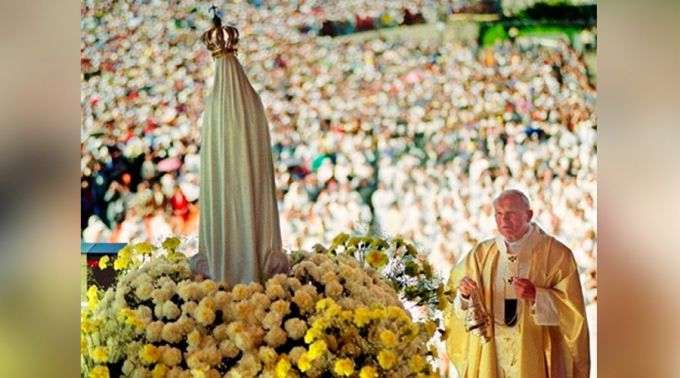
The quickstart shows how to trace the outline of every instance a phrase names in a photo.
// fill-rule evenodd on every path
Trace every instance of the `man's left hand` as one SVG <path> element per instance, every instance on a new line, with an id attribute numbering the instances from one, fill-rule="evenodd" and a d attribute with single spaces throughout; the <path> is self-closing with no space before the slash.
<path id="1" fill-rule="evenodd" d="M 513 281 L 513 287 L 514 287 L 518 297 L 521 299 L 527 300 L 534 301 L 536 296 L 536 289 L 534 285 L 530 280 L 523 278 L 515 277 Z"/>

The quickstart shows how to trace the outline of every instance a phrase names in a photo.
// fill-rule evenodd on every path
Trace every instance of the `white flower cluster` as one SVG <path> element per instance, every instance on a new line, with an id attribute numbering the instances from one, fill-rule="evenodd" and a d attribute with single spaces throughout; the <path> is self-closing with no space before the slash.
<path id="1" fill-rule="evenodd" d="M 134 377 L 162 376 L 175 377 L 203 376 L 208 377 L 276 377 L 296 366 L 301 356 L 308 356 L 308 340 L 314 322 L 320 315 L 318 302 L 329 299 L 348 311 L 370 307 L 403 308 L 395 291 L 374 270 L 364 270 L 352 256 L 336 256 L 320 253 L 302 253 L 301 261 L 293 266 L 291 275 L 276 275 L 264 283 L 237 284 L 228 291 L 211 280 L 191 281 L 191 273 L 186 259 L 174 260 L 156 255 L 138 268 L 123 272 L 115 288 L 107 290 L 90 316 L 98 316 L 106 326 L 106 330 L 94 328 L 85 331 L 88 350 L 107 344 L 108 355 L 86 352 L 83 357 L 91 365 L 94 360 L 97 369 L 108 369 L 111 373 Z M 117 332 L 124 336 L 112 341 Z M 102 357 L 95 361 L 91 355 Z"/>

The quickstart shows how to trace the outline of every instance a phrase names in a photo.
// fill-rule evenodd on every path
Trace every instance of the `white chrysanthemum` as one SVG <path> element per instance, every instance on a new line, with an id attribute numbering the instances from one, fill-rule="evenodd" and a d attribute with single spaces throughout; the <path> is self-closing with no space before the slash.
<path id="1" fill-rule="evenodd" d="M 151 293 L 151 297 L 154 303 L 156 304 L 165 302 L 169 300 L 170 300 L 174 293 L 172 291 L 168 290 L 165 288 L 160 288 L 158 289 L 154 289 Z"/>
<path id="2" fill-rule="evenodd" d="M 267 344 L 274 348 L 284 344 L 288 337 L 287 333 L 280 327 L 275 327 L 271 329 L 267 333 L 264 339 Z"/>
<path id="3" fill-rule="evenodd" d="M 265 365 L 270 366 L 275 365 L 273 364 L 277 362 L 278 355 L 274 349 L 268 346 L 261 346 L 258 351 L 258 356 L 260 361 L 262 361 Z"/>
<path id="4" fill-rule="evenodd" d="M 223 340 L 228 339 L 229 335 L 228 328 L 226 324 L 219 324 L 213 329 L 212 333 L 215 338 L 219 341 Z"/>
<path id="5" fill-rule="evenodd" d="M 121 371 L 126 375 L 131 375 L 132 371 L 136 368 L 135 364 L 131 361 L 127 359 L 124 361 Z"/>
<path id="6" fill-rule="evenodd" d="M 250 353 L 246 353 L 240 360 L 237 366 L 244 376 L 249 377 L 253 377 L 257 376 L 257 373 L 262 369 L 262 365 L 258 357 L 254 354 Z"/>
<path id="7" fill-rule="evenodd" d="M 288 277 L 285 282 L 284 286 L 288 288 L 290 291 L 294 292 L 302 287 L 302 284 L 297 278 L 293 277 Z"/>
<path id="8" fill-rule="evenodd" d="M 174 366 L 173 368 L 169 370 L 166 376 L 166 378 L 191 378 L 192 374 L 188 371 L 185 370 L 178 366 Z"/>
<path id="9" fill-rule="evenodd" d="M 281 299 L 286 297 L 286 292 L 282 285 L 276 284 L 269 284 L 268 282 L 266 290 L 266 294 L 270 300 L 274 300 Z"/>
<path id="10" fill-rule="evenodd" d="M 315 295 L 311 295 L 309 290 L 304 290 L 305 286 L 303 288 L 295 292 L 295 294 L 292 300 L 298 307 L 302 313 L 305 313 L 313 310 L 315 305 Z"/>
<path id="11" fill-rule="evenodd" d="M 194 317 L 198 323 L 204 326 L 210 325 L 215 321 L 216 315 L 215 311 L 212 307 L 208 306 L 203 306 L 199 305 L 194 312 Z"/>
<path id="12" fill-rule="evenodd" d="M 205 296 L 211 295 L 218 290 L 218 285 L 214 281 L 207 279 L 202 281 L 198 284 L 198 285 L 201 291 L 202 291 L 202 295 Z"/>
<path id="13" fill-rule="evenodd" d="M 323 273 L 320 281 L 324 284 L 328 284 L 332 282 L 337 282 L 337 278 L 335 272 L 331 270 L 328 270 Z"/>
<path id="14" fill-rule="evenodd" d="M 242 301 L 248 299 L 250 295 L 250 291 L 247 285 L 240 283 L 234 286 L 231 291 L 235 301 Z"/>
<path id="15" fill-rule="evenodd" d="M 145 368 L 140 366 L 135 368 L 131 375 L 132 378 L 147 378 L 151 375 L 149 370 Z"/>
<path id="16" fill-rule="evenodd" d="M 151 342 L 157 342 L 161 340 L 161 333 L 165 324 L 161 321 L 155 321 L 148 324 L 145 331 L 146 331 L 146 338 Z"/>
<path id="17" fill-rule="evenodd" d="M 182 362 L 182 354 L 180 350 L 176 348 L 167 346 L 162 350 L 161 357 L 161 362 L 166 365 L 170 367 L 178 365 Z"/>
<path id="18" fill-rule="evenodd" d="M 181 311 L 179 307 L 174 303 L 171 301 L 166 301 L 162 306 L 162 313 L 164 317 L 168 319 L 173 320 L 177 318 L 181 315 Z"/>
<path id="19" fill-rule="evenodd" d="M 336 281 L 332 281 L 325 285 L 325 292 L 327 296 L 333 298 L 333 299 L 337 299 L 342 295 L 343 289 L 342 285 L 341 285 Z"/>
<path id="20" fill-rule="evenodd" d="M 271 304 L 271 306 L 270 311 L 275 312 L 283 316 L 287 315 L 290 311 L 290 304 L 288 301 L 282 300 L 278 300 Z"/>
<path id="21" fill-rule="evenodd" d="M 209 345 L 201 351 L 202 355 L 202 359 L 210 366 L 215 366 L 219 364 L 222 359 L 222 355 L 217 346 L 215 345 Z"/>
<path id="22" fill-rule="evenodd" d="M 162 339 L 166 341 L 171 343 L 175 343 L 179 342 L 182 338 L 183 334 L 178 324 L 174 322 L 164 324 L 161 334 Z"/>
<path id="23" fill-rule="evenodd" d="M 292 363 L 297 364 L 298 361 L 300 357 L 303 354 L 307 351 L 304 347 L 297 346 L 297 347 L 292 348 L 290 352 L 288 354 L 289 358 Z"/>
<path id="24" fill-rule="evenodd" d="M 248 301 L 242 301 L 244 302 L 239 302 L 234 305 L 236 317 L 241 320 L 248 321 L 252 319 L 253 314 L 255 310 L 255 306 Z"/>
<path id="25" fill-rule="evenodd" d="M 223 291 L 218 291 L 211 297 L 213 297 L 215 304 L 216 308 L 220 308 L 220 309 L 226 306 L 230 301 L 230 296 L 227 292 Z"/>
<path id="26" fill-rule="evenodd" d="M 250 302 L 258 308 L 265 309 L 269 307 L 271 303 L 271 301 L 268 296 L 264 293 L 256 293 L 251 297 Z"/>
<path id="27" fill-rule="evenodd" d="M 294 340 L 298 340 L 304 336 L 308 328 L 306 323 L 300 319 L 296 318 L 292 318 L 287 320 L 286 321 L 284 327 L 286 332 L 287 332 L 289 337 Z"/>
<path id="28" fill-rule="evenodd" d="M 228 339 L 224 340 L 222 340 L 219 344 L 219 350 L 222 355 L 223 356 L 227 358 L 233 358 L 237 356 L 240 351 L 240 350 L 232 340 Z"/>
<path id="29" fill-rule="evenodd" d="M 196 282 L 186 280 L 181 282 L 177 286 L 177 293 L 183 300 L 188 301 L 197 301 L 199 300 L 204 296 L 202 291 Z"/>
<path id="30" fill-rule="evenodd" d="M 196 322 L 194 319 L 184 315 L 182 315 L 176 322 L 177 325 L 179 329 L 182 334 L 187 334 L 196 327 Z"/>
<path id="31" fill-rule="evenodd" d="M 153 286 L 150 282 L 145 282 L 137 286 L 135 290 L 135 294 L 139 299 L 143 301 L 151 298 L 151 294 L 153 290 Z"/>
<path id="32" fill-rule="evenodd" d="M 190 350 L 196 350 L 200 346 L 202 337 L 200 331 L 197 329 L 193 329 L 187 336 L 187 340 L 188 346 Z"/>
<path id="33" fill-rule="evenodd" d="M 268 313 L 267 313 L 262 321 L 262 326 L 266 329 L 271 329 L 280 326 L 283 318 L 283 315 L 279 313 L 275 312 L 270 312 Z"/>

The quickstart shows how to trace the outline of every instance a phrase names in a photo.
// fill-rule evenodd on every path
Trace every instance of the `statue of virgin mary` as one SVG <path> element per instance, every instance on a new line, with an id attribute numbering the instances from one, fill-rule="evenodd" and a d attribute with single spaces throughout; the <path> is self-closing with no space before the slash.
<path id="1" fill-rule="evenodd" d="M 215 62 L 214 84 L 211 95 L 207 99 L 202 121 L 200 160 L 200 212 L 198 253 L 191 259 L 194 274 L 205 276 L 230 287 L 238 283 L 262 282 L 275 273 L 285 273 L 289 267 L 288 260 L 282 249 L 269 131 L 264 109 L 259 96 L 252 87 L 236 56 L 239 34 L 236 28 L 223 25 L 216 11 L 213 20 L 214 27 L 204 33 L 200 39 L 211 52 Z"/>

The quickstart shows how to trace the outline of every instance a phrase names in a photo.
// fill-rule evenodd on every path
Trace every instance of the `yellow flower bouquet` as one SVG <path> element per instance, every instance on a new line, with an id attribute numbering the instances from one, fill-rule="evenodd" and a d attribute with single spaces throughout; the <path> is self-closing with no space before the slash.
<path id="1" fill-rule="evenodd" d="M 375 269 L 368 269 L 352 255 L 298 252 L 288 275 L 276 275 L 264 283 L 238 284 L 228 289 L 210 280 L 194 282 L 187 258 L 180 252 L 181 242 L 173 237 L 159 247 L 146 243 L 126 246 L 114 261 L 102 261 L 100 265 L 113 267 L 119 271 L 115 286 L 105 290 L 92 286 L 81 308 L 81 375 L 85 377 L 245 377 L 350 376 L 368 377 L 389 376 L 428 376 L 434 373 L 430 363 L 433 352 L 428 344 L 434 328 L 426 323 L 415 323 L 405 310 L 395 289 Z"/>

